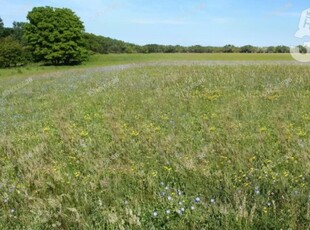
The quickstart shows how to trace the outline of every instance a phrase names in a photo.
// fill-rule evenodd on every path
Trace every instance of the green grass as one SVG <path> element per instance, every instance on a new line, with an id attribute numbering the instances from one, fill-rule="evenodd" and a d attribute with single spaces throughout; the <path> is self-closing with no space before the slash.
<path id="1" fill-rule="evenodd" d="M 203 54 L 199 54 L 195 53 L 185 54 L 181 53 L 181 54 L 175 53 L 177 54 L 122 54 L 96 55 L 91 58 L 90 62 L 85 65 L 102 65 L 102 63 L 109 65 L 128 63 L 144 62 L 157 61 L 176 61 L 180 60 L 195 61 L 221 60 L 230 61 L 272 61 L 287 60 L 285 61 L 293 60 L 290 54 L 249 54 L 235 53 L 229 54 L 219 53 L 209 54 L 207 53 Z"/>
<path id="2" fill-rule="evenodd" d="M 235 229 L 308 229 L 310 218 L 310 139 L 310 67 L 271 65 L 247 66 L 231 66 L 159 66 L 136 68 L 111 72 L 94 71 L 33 78 L 33 82 L 26 82 L 27 76 L 3 78 L 0 87 L 0 96 L 5 92 L 6 97 L 1 99 L 0 152 L 0 229 Z"/>
<path id="3" fill-rule="evenodd" d="M 238 61 L 289 61 L 293 60 L 290 54 L 242 54 L 238 53 L 232 54 L 227 54 L 218 53 L 214 54 L 117 54 L 99 55 L 95 55 L 91 56 L 89 61 L 86 62 L 79 66 L 60 66 L 56 67 L 52 66 L 43 66 L 39 64 L 29 64 L 28 66 L 16 68 L 4 69 L 0 69 L 0 78 L 5 77 L 29 75 L 34 75 L 53 72 L 57 71 L 61 71 L 71 69 L 79 69 L 95 67 L 102 66 L 106 66 L 124 64 L 147 62 L 166 61 L 178 61 L 182 60 L 193 61 L 207 61 L 211 60 Z"/>

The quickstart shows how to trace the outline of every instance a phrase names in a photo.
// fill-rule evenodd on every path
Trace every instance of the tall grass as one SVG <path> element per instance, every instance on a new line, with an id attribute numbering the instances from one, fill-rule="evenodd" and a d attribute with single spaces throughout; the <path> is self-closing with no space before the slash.
<path id="1" fill-rule="evenodd" d="M 0 93 L 11 92 L 1 99 L 0 149 L 0 229 L 208 229 L 308 229 L 310 221 L 310 139 L 310 68 L 305 66 L 258 65 L 252 66 L 155 66 L 105 73 L 101 71 L 54 77 L 36 78 L 28 84 L 22 84 L 26 79 L 7 79 L 6 86 L 1 85 Z M 10 87 L 17 84 L 15 90 L 8 91 Z"/>
<path id="2" fill-rule="evenodd" d="M 206 53 L 202 54 L 196 53 L 180 53 L 182 54 L 174 53 L 170 54 L 156 53 L 151 54 L 119 54 L 97 55 L 92 55 L 86 62 L 81 65 L 75 66 L 45 66 L 39 63 L 30 64 L 24 67 L 0 69 L 0 79 L 7 77 L 16 76 L 35 75 L 45 73 L 49 73 L 57 71 L 61 71 L 71 69 L 82 69 L 100 66 L 107 66 L 125 64 L 138 63 L 145 62 L 168 61 L 178 61 L 182 60 L 193 61 L 207 61 L 214 60 L 237 61 L 294 61 L 290 54 L 257 54 L 229 53 Z"/>

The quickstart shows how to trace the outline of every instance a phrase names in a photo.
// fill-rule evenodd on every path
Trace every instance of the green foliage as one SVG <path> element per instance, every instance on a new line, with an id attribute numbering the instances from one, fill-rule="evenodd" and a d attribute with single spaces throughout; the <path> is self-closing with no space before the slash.
<path id="1" fill-rule="evenodd" d="M 275 52 L 278 53 L 289 53 L 290 52 L 290 48 L 286 46 L 282 46 L 284 45 L 275 47 Z"/>
<path id="2" fill-rule="evenodd" d="M 309 48 L 301 45 L 298 46 L 300 53 L 306 54 L 304 53 L 307 53 L 307 49 Z"/>
<path id="3" fill-rule="evenodd" d="M 232 45 L 228 44 L 230 45 L 225 45 L 223 48 L 223 52 L 226 53 L 234 53 L 238 51 L 238 48 L 233 45 Z"/>
<path id="4" fill-rule="evenodd" d="M 271 47 L 257 47 L 250 45 L 239 47 L 230 44 L 223 47 L 207 46 L 196 45 L 187 47 L 178 45 L 175 46 L 171 45 L 149 44 L 142 46 L 137 45 L 114 39 L 108 37 L 100 36 L 88 33 L 84 33 L 84 36 L 83 36 L 87 49 L 94 53 L 106 54 L 113 53 L 289 53 L 289 48 L 285 46 Z"/>
<path id="5" fill-rule="evenodd" d="M 1 39 L 4 28 L 4 24 L 2 19 L 0 16 L 0 37 Z"/>
<path id="6" fill-rule="evenodd" d="M 0 38 L 8 37 L 8 36 L 12 35 L 13 31 L 13 30 L 12 28 L 8 28 L 4 27 L 4 24 L 2 19 L 0 17 Z"/>
<path id="7" fill-rule="evenodd" d="M 24 43 L 23 39 L 24 27 L 27 24 L 24 22 L 18 22 L 14 21 L 13 24 L 13 29 L 12 27 L 13 31 L 12 36 L 17 40 L 20 42 Z"/>
<path id="8" fill-rule="evenodd" d="M 246 46 L 243 46 L 240 48 L 240 52 L 243 53 L 255 53 L 257 50 L 257 48 L 253 46 L 249 45 L 244 45 Z"/>
<path id="9" fill-rule="evenodd" d="M 25 61 L 25 53 L 21 44 L 12 37 L 11 36 L 4 38 L 0 39 L 0 67 L 8 67 L 20 65 L 23 65 Z"/>
<path id="10" fill-rule="evenodd" d="M 83 24 L 71 9 L 62 8 L 42 7 L 35 7 L 32 11 L 28 13 L 27 18 L 30 21 L 25 26 L 24 36 L 28 43 L 29 47 L 37 61 L 42 61 L 56 65 L 63 64 L 68 65 L 81 63 L 86 58 L 86 51 L 83 47 L 83 41 L 82 39 L 84 28 Z"/>
<path id="11" fill-rule="evenodd" d="M 13 23 L 13 27 L 12 28 L 4 27 L 4 24 L 1 18 L 0 19 L 0 38 L 2 38 L 6 37 L 11 36 L 16 40 L 20 42 L 22 42 L 23 38 L 22 40 L 23 32 L 23 28 L 25 24 L 24 22 L 18 22 L 14 21 Z"/>
<path id="12" fill-rule="evenodd" d="M 105 54 L 112 53 L 137 53 L 141 50 L 140 46 L 134 44 L 128 43 L 118 40 L 107 37 L 95 35 L 90 33 L 84 33 L 83 37 L 86 45 L 86 48 L 91 51 L 97 53 Z"/>

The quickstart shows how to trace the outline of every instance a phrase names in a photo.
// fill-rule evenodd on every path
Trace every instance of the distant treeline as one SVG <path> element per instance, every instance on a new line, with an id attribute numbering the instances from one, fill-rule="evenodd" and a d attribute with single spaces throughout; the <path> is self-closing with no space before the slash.
<path id="1" fill-rule="evenodd" d="M 150 44 L 142 46 L 102 36 L 100 36 L 88 33 L 84 33 L 86 48 L 95 53 L 107 54 L 110 53 L 290 53 L 290 48 L 286 46 L 281 45 L 281 46 L 257 47 L 251 45 L 247 45 L 239 47 L 232 45 L 226 45 L 222 47 L 196 45 L 187 47 L 178 45 L 166 45 Z M 303 47 L 305 50 L 306 53 L 306 49 Z"/>

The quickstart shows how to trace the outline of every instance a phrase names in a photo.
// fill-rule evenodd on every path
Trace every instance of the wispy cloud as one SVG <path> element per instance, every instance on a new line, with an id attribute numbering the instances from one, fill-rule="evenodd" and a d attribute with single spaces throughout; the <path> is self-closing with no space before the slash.
<path id="1" fill-rule="evenodd" d="M 235 21 L 234 20 L 233 18 L 221 17 L 214 17 L 216 18 L 212 18 L 211 21 L 215 24 L 219 24 L 224 25 L 231 24 Z"/>
<path id="2" fill-rule="evenodd" d="M 268 13 L 268 16 L 272 16 L 283 17 L 300 17 L 301 13 L 302 12 L 287 12 L 276 11 Z"/>
<path id="3" fill-rule="evenodd" d="M 287 2 L 287 3 L 276 9 L 275 9 L 267 14 L 268 16 L 285 17 L 299 17 L 301 13 L 299 12 L 294 12 L 292 11 L 293 5 L 291 2 Z"/>
<path id="4" fill-rule="evenodd" d="M 136 19 L 129 21 L 133 24 L 137 24 L 148 25 L 154 25 L 158 24 L 167 25 L 182 25 L 186 24 L 185 22 L 181 20 L 167 19 Z"/>

